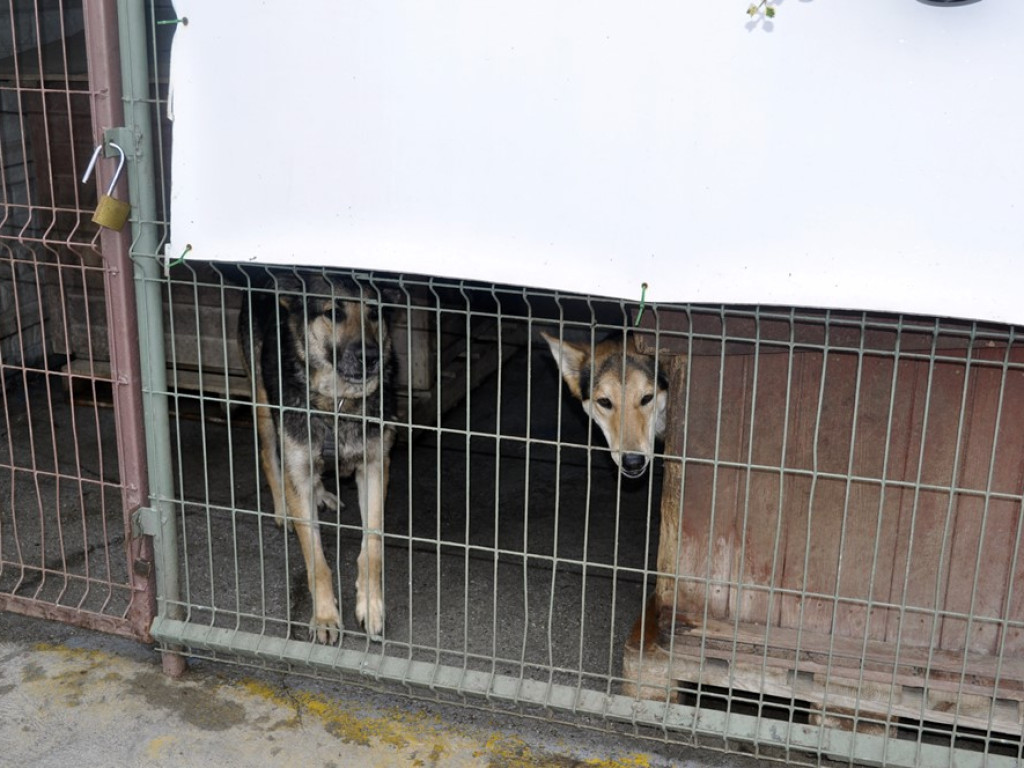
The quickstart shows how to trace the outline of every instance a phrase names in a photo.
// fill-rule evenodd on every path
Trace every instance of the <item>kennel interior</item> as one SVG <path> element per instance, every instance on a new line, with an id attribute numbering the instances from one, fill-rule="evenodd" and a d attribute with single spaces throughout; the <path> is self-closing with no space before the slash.
<path id="1" fill-rule="evenodd" d="M 383 643 L 371 643 L 354 621 L 354 564 L 362 533 L 354 484 L 344 480 L 336 486 L 345 507 L 337 515 L 321 509 L 321 527 L 346 630 L 339 648 L 510 676 L 609 691 L 619 684 L 622 648 L 642 605 L 655 552 L 650 518 L 661 475 L 623 484 L 598 434 L 592 435 L 581 407 L 566 397 L 540 328 L 590 338 L 595 323 L 621 329 L 627 317 L 624 307 L 495 287 L 428 279 L 348 273 L 390 313 L 399 372 L 395 388 L 400 403 L 384 527 L 386 626 Z M 305 643 L 311 609 L 303 561 L 296 540 L 274 525 L 272 500 L 259 466 L 250 384 L 239 375 L 235 327 L 245 291 L 275 290 L 273 273 L 187 263 L 173 268 L 167 284 L 168 396 L 172 417 L 172 460 L 179 495 L 173 501 L 180 545 L 180 599 L 166 603 L 184 635 L 225 641 L 232 633 L 246 633 L 253 644 L 284 639 Z"/>

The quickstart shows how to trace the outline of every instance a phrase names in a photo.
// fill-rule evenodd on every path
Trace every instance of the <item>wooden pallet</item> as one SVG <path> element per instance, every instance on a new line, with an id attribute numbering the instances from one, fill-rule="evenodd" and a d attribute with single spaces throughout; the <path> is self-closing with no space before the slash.
<path id="1" fill-rule="evenodd" d="M 475 322 L 472 336 L 467 339 L 461 322 L 449 322 L 437 333 L 427 327 L 398 326 L 395 342 L 396 352 L 401 355 L 407 350 L 406 334 L 412 334 L 413 361 L 402 360 L 396 389 L 399 422 L 410 418 L 413 424 L 435 424 L 438 414 L 444 415 L 510 358 L 525 347 L 527 340 L 526 325 L 518 322 L 508 323 L 499 336 L 496 319 L 484 318 Z M 201 370 L 188 361 L 167 369 L 168 391 L 221 398 L 232 403 L 247 402 L 251 396 L 251 385 L 242 369 L 235 339 L 228 337 L 229 369 L 207 367 Z M 63 372 L 67 374 L 75 401 L 79 403 L 110 402 L 111 365 L 105 360 L 73 360 L 63 367 Z M 94 379 L 99 383 L 100 392 L 91 385 Z M 435 370 L 436 363 L 440 364 L 440 375 Z M 223 360 L 223 354 L 212 359 Z"/>
<path id="2" fill-rule="evenodd" d="M 624 694 L 641 698 L 678 701 L 682 691 L 707 686 L 795 700 L 809 709 L 811 722 L 851 730 L 885 733 L 886 727 L 908 721 L 935 723 L 1018 736 L 1024 735 L 1024 660 L 914 648 L 897 648 L 896 644 L 778 627 L 713 620 L 698 629 L 681 616 L 674 622 L 670 611 L 660 611 L 657 638 L 635 634 L 625 648 L 623 662 Z"/>
<path id="3" fill-rule="evenodd" d="M 222 397 L 229 396 L 231 400 L 244 401 L 251 396 L 251 385 L 242 371 L 207 370 L 202 372 L 191 368 L 182 367 L 174 368 L 168 367 L 167 372 L 168 389 L 172 392 L 200 393 Z M 91 403 L 93 398 L 91 391 L 91 381 L 95 380 L 97 385 L 109 388 L 111 381 L 111 366 L 107 360 L 73 360 L 63 366 L 62 372 L 69 375 L 76 402 Z M 97 395 L 97 400 L 103 400 L 104 396 Z"/>

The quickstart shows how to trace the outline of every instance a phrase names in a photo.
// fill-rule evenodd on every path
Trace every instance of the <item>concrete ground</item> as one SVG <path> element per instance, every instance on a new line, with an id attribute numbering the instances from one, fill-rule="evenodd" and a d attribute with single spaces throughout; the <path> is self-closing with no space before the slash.
<path id="1" fill-rule="evenodd" d="M 396 691 L 388 692 L 267 671 L 191 660 L 189 672 L 177 681 L 162 674 L 158 655 L 149 647 L 129 640 L 8 613 L 0 614 L 0 766 L 63 768 L 67 766 L 222 766 L 365 766 L 375 768 L 407 766 L 518 768 L 636 768 L 725 766 L 751 768 L 767 764 L 741 755 L 731 755 L 513 715 L 415 699 Z"/>

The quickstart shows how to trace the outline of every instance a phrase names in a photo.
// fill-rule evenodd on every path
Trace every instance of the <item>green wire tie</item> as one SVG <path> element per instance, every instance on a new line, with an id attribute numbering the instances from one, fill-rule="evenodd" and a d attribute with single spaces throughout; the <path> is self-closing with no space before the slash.
<path id="1" fill-rule="evenodd" d="M 186 246 L 180 257 L 173 261 L 168 264 L 168 268 L 175 266 L 184 262 L 187 254 L 192 250 L 191 244 L 186 244 Z"/>
<path id="2" fill-rule="evenodd" d="M 645 309 L 646 297 L 646 292 L 648 288 L 648 284 L 644 281 L 641 285 L 641 295 L 638 313 L 633 326 L 639 326 Z"/>

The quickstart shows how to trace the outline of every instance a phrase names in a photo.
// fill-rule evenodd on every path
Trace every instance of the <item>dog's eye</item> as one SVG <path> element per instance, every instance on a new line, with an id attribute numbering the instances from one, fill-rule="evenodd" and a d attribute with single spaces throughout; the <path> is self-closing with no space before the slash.
<path id="1" fill-rule="evenodd" d="M 603 397 L 596 400 L 597 404 L 601 407 L 605 409 L 612 409 L 613 405 L 610 399 L 606 397 Z"/>
<path id="2" fill-rule="evenodd" d="M 327 303 L 311 308 L 310 313 L 310 317 L 324 317 L 333 321 L 344 319 L 344 310 L 343 306 L 337 303 Z"/>
<path id="3" fill-rule="evenodd" d="M 649 404 L 653 399 L 653 394 L 648 394 L 643 396 L 640 402 L 640 406 L 645 406 Z"/>

